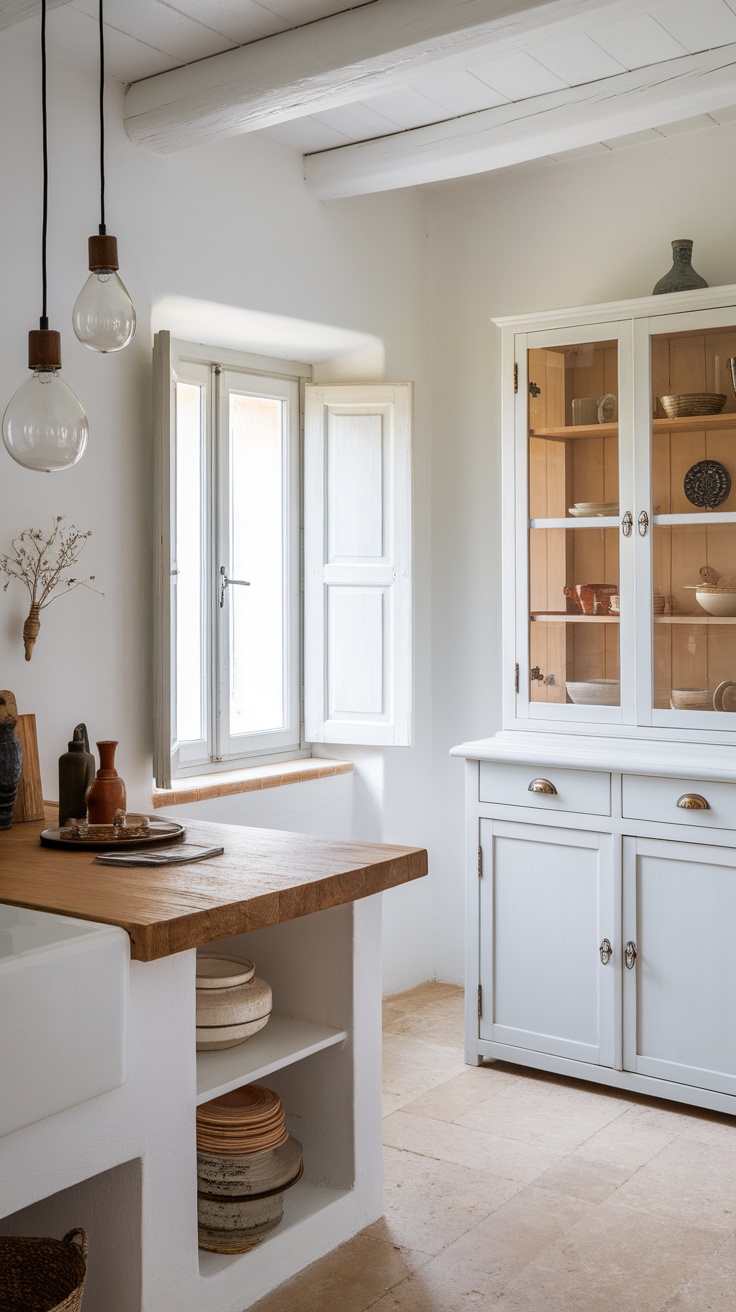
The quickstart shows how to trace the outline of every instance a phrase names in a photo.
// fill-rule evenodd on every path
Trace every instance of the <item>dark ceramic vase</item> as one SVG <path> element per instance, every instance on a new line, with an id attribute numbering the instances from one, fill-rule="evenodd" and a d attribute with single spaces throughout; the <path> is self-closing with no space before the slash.
<path id="1" fill-rule="evenodd" d="M 0 830 L 10 828 L 21 774 L 22 762 L 22 746 L 15 732 L 15 720 L 0 723 Z"/>
<path id="2" fill-rule="evenodd" d="M 689 239 L 676 239 L 672 241 L 673 263 L 671 269 L 654 285 L 653 294 L 661 294 L 705 288 L 709 285 L 692 267 L 692 257 L 693 241 Z"/>
<path id="3" fill-rule="evenodd" d="M 68 745 L 68 751 L 59 758 L 59 826 L 63 826 L 71 819 L 82 819 L 86 812 L 85 798 L 95 778 L 95 761 L 93 756 L 87 749 L 86 740 L 86 727 L 81 724 L 74 728 L 73 738 Z"/>
<path id="4" fill-rule="evenodd" d="M 115 751 L 118 745 L 117 741 L 104 740 L 96 742 L 100 757 L 100 768 L 86 795 L 87 819 L 90 824 L 112 824 L 115 813 L 119 810 L 126 810 L 126 788 L 114 765 Z"/>

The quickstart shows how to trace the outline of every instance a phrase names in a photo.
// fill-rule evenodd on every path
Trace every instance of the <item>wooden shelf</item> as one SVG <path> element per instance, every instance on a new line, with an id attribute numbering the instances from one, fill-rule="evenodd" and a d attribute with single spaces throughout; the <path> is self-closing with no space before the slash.
<path id="1" fill-rule="evenodd" d="M 277 1070 L 345 1040 L 348 1036 L 345 1031 L 281 1015 L 272 1015 L 268 1025 L 243 1043 L 235 1047 L 197 1054 L 197 1105 L 243 1085 L 260 1079 Z"/>
<path id="2" fill-rule="evenodd" d="M 731 617 L 721 616 L 712 616 L 705 614 L 696 614 L 694 615 L 658 615 L 654 617 L 656 623 L 664 624 L 687 625 L 699 624 L 712 625 L 736 625 L 736 616 Z"/>
<path id="3" fill-rule="evenodd" d="M 532 613 L 530 617 L 533 622 L 558 623 L 584 623 L 588 624 L 615 623 L 620 623 L 620 616 L 611 614 L 603 615 L 593 615 L 558 613 Z"/>
<path id="4" fill-rule="evenodd" d="M 652 425 L 653 432 L 672 432 L 670 433 L 728 429 L 736 429 L 736 413 L 728 412 L 715 415 L 682 417 L 674 419 L 660 418 L 653 419 Z M 529 436 L 554 440 L 599 437 L 614 437 L 618 435 L 618 423 L 605 423 L 600 424 L 543 428 L 530 430 Z"/>

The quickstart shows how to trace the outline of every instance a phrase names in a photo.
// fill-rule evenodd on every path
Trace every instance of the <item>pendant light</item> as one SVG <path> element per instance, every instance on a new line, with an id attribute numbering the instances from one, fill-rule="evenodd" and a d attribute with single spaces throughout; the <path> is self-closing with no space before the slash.
<path id="1" fill-rule="evenodd" d="M 39 329 L 29 331 L 29 367 L 34 373 L 21 386 L 10 401 L 4 414 L 2 428 L 4 445 L 15 461 L 26 468 L 48 472 L 60 471 L 75 464 L 84 453 L 89 435 L 88 421 L 81 403 L 59 374 L 61 366 L 61 337 L 59 331 L 49 330 L 47 312 L 48 150 L 46 88 L 46 0 L 41 0 L 41 43 L 43 163 L 42 274 L 42 312 Z"/>
<path id="2" fill-rule="evenodd" d="M 119 267 L 116 237 L 107 234 L 105 220 L 105 200 L 104 41 L 103 0 L 99 0 L 100 89 L 99 94 L 100 136 L 100 220 L 98 235 L 89 237 L 88 246 L 90 275 L 75 302 L 72 317 L 74 331 L 79 341 L 93 350 L 104 353 L 121 350 L 132 340 L 136 329 L 136 315 L 132 301 L 117 271 Z"/>

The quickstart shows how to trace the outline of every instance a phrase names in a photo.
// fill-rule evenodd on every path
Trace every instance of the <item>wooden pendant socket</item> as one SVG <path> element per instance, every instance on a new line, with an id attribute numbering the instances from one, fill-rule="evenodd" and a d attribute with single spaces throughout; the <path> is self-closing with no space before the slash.
<path id="1" fill-rule="evenodd" d="M 28 365 L 30 369 L 43 371 L 52 370 L 57 370 L 61 368 L 61 336 L 59 331 L 47 329 L 36 329 L 29 331 L 29 342 Z"/>
<path id="2" fill-rule="evenodd" d="M 112 270 L 116 271 L 119 267 L 117 238 L 110 235 L 95 235 L 88 238 L 89 267 L 90 271 L 94 272 Z"/>

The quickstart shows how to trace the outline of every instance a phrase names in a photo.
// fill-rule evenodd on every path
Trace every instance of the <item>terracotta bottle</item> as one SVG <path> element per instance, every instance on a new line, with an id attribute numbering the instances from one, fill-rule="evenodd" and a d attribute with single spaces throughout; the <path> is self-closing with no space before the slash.
<path id="1" fill-rule="evenodd" d="M 100 767 L 86 795 L 87 811 L 87 819 L 90 824 L 112 824 L 115 813 L 120 809 L 125 810 L 126 804 L 126 790 L 124 782 L 119 776 L 114 765 L 115 751 L 118 745 L 118 741 L 104 740 L 96 742 L 100 758 Z"/>

